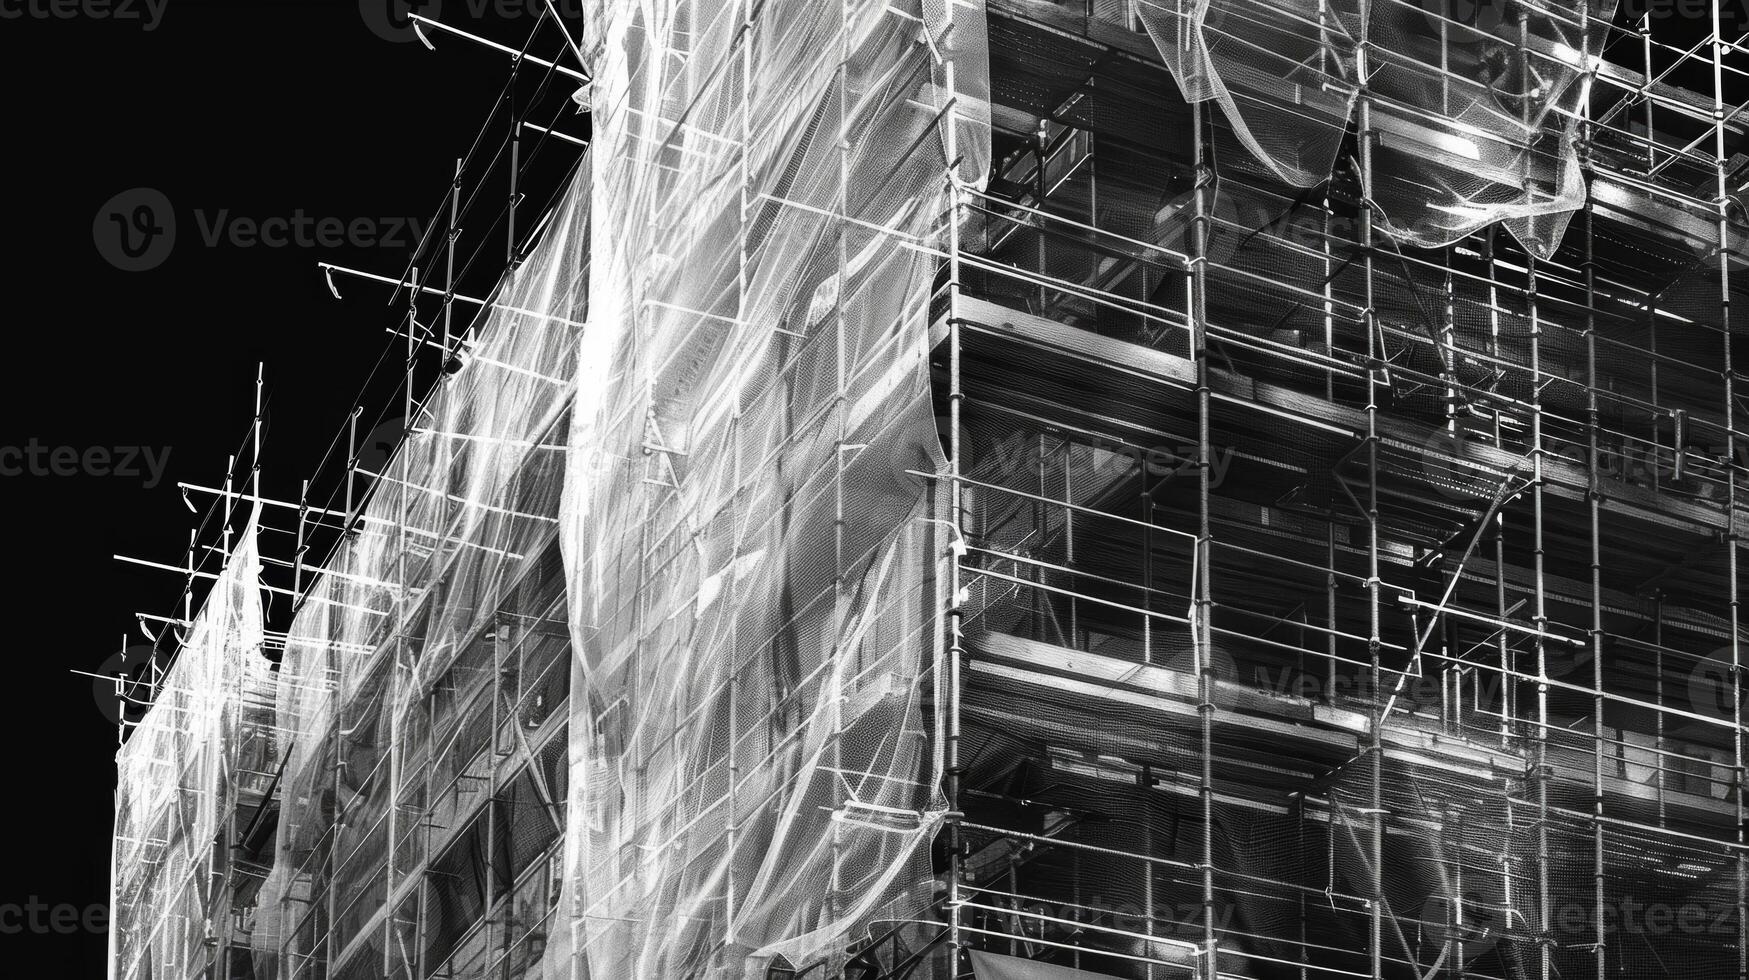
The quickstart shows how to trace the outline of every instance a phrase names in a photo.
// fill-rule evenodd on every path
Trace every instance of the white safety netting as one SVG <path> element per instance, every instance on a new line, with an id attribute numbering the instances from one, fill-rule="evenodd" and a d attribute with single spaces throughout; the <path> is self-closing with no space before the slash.
<path id="1" fill-rule="evenodd" d="M 836 968 L 857 935 L 925 917 L 934 894 L 927 849 L 944 816 L 930 696 L 939 656 L 941 517 L 922 477 L 941 465 L 925 355 L 930 301 L 949 206 L 948 172 L 980 178 L 989 163 L 986 55 L 982 3 L 937 1 L 785 3 L 736 0 L 649 0 L 593 5 L 584 32 L 594 63 L 594 261 L 563 515 L 575 647 L 566 916 L 572 932 L 556 935 L 547 975 L 628 978 L 756 976 L 777 959 Z"/>
<path id="2" fill-rule="evenodd" d="M 1360 94 L 1363 44 L 1374 145 L 1372 202 L 1380 231 L 1405 245 L 1442 248 L 1498 220 L 1538 257 L 1552 256 L 1572 212 L 1583 206 L 1585 192 L 1575 142 L 1591 71 L 1595 70 L 1616 0 L 1494 0 L 1478 3 L 1437 0 L 1137 0 L 1136 11 L 1188 101 L 1215 101 L 1240 142 L 1276 177 L 1296 187 L 1314 186 L 1357 161 L 1339 159 Z"/>
<path id="3" fill-rule="evenodd" d="M 541 611 L 558 597 L 540 573 L 556 532 L 566 411 L 586 296 L 587 181 L 580 181 L 561 201 L 539 247 L 501 284 L 464 355 L 465 365 L 404 422 L 405 440 L 387 462 L 360 457 L 359 478 L 373 492 L 307 595 L 288 633 L 276 707 L 292 745 L 281 785 L 277 853 L 251 940 L 261 975 L 298 976 L 332 956 L 344 977 L 413 976 L 421 959 L 435 966 L 472 934 L 487 939 L 479 911 L 517 885 L 480 873 L 432 875 L 422 898 L 425 867 L 443 854 L 461 853 L 491 800 L 532 784 L 536 798 L 516 814 L 527 821 L 523 848 L 495 842 L 508 865 L 559 835 L 563 788 L 544 783 L 530 757 L 558 700 L 531 689 L 539 680 L 533 657 L 560 658 L 540 637 Z M 537 917 L 520 925 L 521 956 L 538 955 Z M 385 921 L 375 915 L 389 902 L 415 911 Z M 437 335 L 420 325 L 415 342 L 436 343 Z"/>
<path id="4" fill-rule="evenodd" d="M 264 653 L 263 611 L 259 586 L 261 563 L 257 546 L 257 512 L 251 514 L 201 608 L 187 627 L 178 655 L 157 684 L 155 703 L 119 751 L 113 862 L 110 976 L 115 978 L 195 976 L 213 961 L 213 920 L 225 922 L 224 887 L 227 855 L 214 844 L 226 840 L 223 822 L 238 802 L 257 803 L 275 771 L 280 744 L 272 729 L 272 672 Z"/>

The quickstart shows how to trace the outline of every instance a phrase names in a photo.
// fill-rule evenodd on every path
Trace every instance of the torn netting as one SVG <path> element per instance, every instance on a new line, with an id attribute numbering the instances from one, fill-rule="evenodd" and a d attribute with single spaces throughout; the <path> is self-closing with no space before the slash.
<path id="1" fill-rule="evenodd" d="M 1498 220 L 1540 258 L 1553 255 L 1571 213 L 1583 206 L 1585 191 L 1574 143 L 1592 69 L 1596 65 L 1616 0 L 1526 0 L 1472 4 L 1425 0 L 1138 0 L 1137 13 L 1188 101 L 1214 100 L 1244 146 L 1279 179 L 1300 188 L 1322 183 L 1336 169 L 1360 88 L 1361 41 L 1368 51 L 1367 88 L 1376 138 L 1372 196 L 1380 230 L 1402 244 L 1442 248 Z"/>

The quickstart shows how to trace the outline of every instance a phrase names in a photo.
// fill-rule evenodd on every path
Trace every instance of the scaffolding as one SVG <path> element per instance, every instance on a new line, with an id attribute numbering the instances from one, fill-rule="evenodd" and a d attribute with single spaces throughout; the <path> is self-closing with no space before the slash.
<path id="1" fill-rule="evenodd" d="M 592 4 L 577 24 L 542 16 L 550 60 L 415 16 L 431 34 L 487 41 L 512 59 L 499 155 L 508 159 L 504 277 L 484 300 L 458 292 L 465 160 L 433 234 L 396 278 L 405 442 L 377 459 L 353 414 L 335 500 L 271 502 L 260 494 L 259 406 L 251 489 L 225 482 L 221 571 L 165 566 L 219 584 L 176 618 L 189 637 L 120 755 L 112 976 L 135 978 L 753 977 L 761 980 L 1709 977 L 1749 978 L 1749 837 L 1745 836 L 1739 477 L 1748 478 L 1730 310 L 1749 294 L 1749 36 L 1717 0 L 1704 22 L 1619 11 L 1610 0 L 828 0 L 648 0 Z M 587 149 L 530 226 L 522 135 L 564 136 L 529 117 L 551 93 L 591 113 Z M 262 625 L 262 513 L 294 518 L 285 632 Z M 159 770 L 201 774 L 173 801 Z"/>

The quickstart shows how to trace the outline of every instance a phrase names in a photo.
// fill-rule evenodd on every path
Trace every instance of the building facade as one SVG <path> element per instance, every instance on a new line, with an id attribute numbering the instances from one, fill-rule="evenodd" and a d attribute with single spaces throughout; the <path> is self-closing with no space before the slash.
<path id="1" fill-rule="evenodd" d="M 409 289 L 407 440 L 380 463 L 352 448 L 344 507 L 279 506 L 237 491 L 220 573 L 119 761 L 113 973 L 116 978 L 1099 978 L 1749 977 L 1738 478 L 1746 478 L 1731 305 L 1745 296 L 1746 24 L 1720 3 L 1675 20 L 1583 0 L 1486 5 L 1325 0 L 655 0 L 591 6 L 575 33 L 594 136 L 576 175 L 466 332 L 435 331 L 454 295 Z M 262 527 L 295 513 L 299 552 L 285 631 L 261 605 Z M 308 528 L 332 532 L 329 557 L 304 566 Z M 421 357 L 454 369 L 415 399 Z"/>

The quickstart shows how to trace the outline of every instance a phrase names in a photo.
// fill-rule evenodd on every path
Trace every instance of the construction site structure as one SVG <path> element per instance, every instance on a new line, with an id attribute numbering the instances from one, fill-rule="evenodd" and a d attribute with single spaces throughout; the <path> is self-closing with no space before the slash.
<path id="1" fill-rule="evenodd" d="M 414 14 L 423 38 L 503 48 L 512 79 L 403 275 L 324 269 L 392 296 L 401 392 L 377 413 L 403 439 L 381 453 L 364 408 L 348 418 L 335 468 L 293 502 L 263 496 L 259 407 L 247 469 L 228 472 L 189 551 L 178 613 L 142 617 L 165 648 L 125 690 L 150 708 L 123 726 L 114 850 L 112 980 L 649 978 L 1099 980 L 1749 977 L 1742 558 L 1749 462 L 1732 307 L 1749 308 L 1749 17 L 1721 0 L 1628 11 L 1597 0 L 604 0 L 566 21 L 550 5 L 520 49 Z M 505 272 L 483 299 L 459 289 L 475 258 L 503 252 Z M 550 205 L 531 207 L 533 159 L 566 156 Z M 492 240 L 466 256 L 464 218 L 501 200 Z"/>

